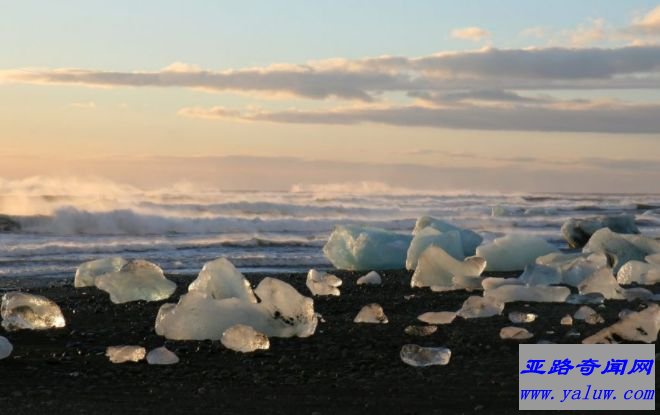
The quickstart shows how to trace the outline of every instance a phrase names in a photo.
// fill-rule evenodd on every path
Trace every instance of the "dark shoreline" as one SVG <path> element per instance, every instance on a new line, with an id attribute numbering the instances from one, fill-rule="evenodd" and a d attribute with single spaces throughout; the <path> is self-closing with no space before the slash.
<path id="1" fill-rule="evenodd" d="M 561 317 L 576 310 L 580 306 L 567 304 L 509 303 L 501 316 L 468 320 L 457 319 L 428 337 L 410 337 L 402 331 L 410 324 L 423 324 L 415 318 L 426 311 L 456 311 L 470 294 L 466 292 L 434 293 L 427 289 L 409 288 L 410 273 L 403 271 L 382 272 L 383 286 L 357 286 L 354 281 L 364 273 L 336 272 L 344 280 L 341 297 L 316 297 L 315 308 L 325 319 L 311 338 L 271 339 L 271 350 L 244 355 L 227 350 L 219 342 L 203 341 L 174 342 L 155 335 L 153 325 L 157 310 L 163 302 L 113 305 L 106 294 L 94 288 L 73 289 L 72 280 L 32 279 L 0 279 L 0 292 L 17 289 L 47 296 L 59 304 L 67 320 L 66 329 L 43 332 L 0 332 L 14 344 L 14 354 L 0 363 L 0 409 L 8 414 L 186 413 L 286 413 L 321 414 L 378 412 L 403 414 L 432 413 L 518 413 L 517 343 L 499 339 L 500 328 L 511 324 L 506 317 L 510 311 L 529 311 L 539 314 L 537 321 L 523 325 L 536 335 L 529 343 L 545 340 L 561 343 L 575 343 L 618 320 L 617 315 L 624 308 L 635 310 L 643 307 L 642 302 L 607 301 L 604 308 L 598 308 L 606 323 L 592 326 L 580 321 L 568 328 L 559 324 Z M 150 366 L 145 363 L 112 365 L 104 355 L 107 345 L 139 344 L 149 349 L 165 344 L 181 358 L 180 364 L 164 367 Z M 399 358 L 400 347 L 408 342 L 426 346 L 447 346 L 453 351 L 448 366 L 416 368 L 405 365 Z M 360 325 L 351 321 L 362 306 L 372 302 L 381 303 L 390 321 L 385 325 Z M 282 274 L 277 277 L 289 282 L 305 295 L 309 295 L 303 274 Z M 169 277 L 180 286 L 170 302 L 177 300 L 193 277 Z M 255 286 L 265 275 L 249 273 L 248 278 Z M 582 333 L 579 339 L 565 336 L 572 328 Z M 660 293 L 660 284 L 651 289 Z"/>

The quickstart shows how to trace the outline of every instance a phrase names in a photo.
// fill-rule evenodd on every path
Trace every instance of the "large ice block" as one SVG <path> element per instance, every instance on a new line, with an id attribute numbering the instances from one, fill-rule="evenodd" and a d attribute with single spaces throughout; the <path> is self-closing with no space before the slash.
<path id="1" fill-rule="evenodd" d="M 431 227 L 426 227 L 420 231 L 414 236 L 407 252 L 406 269 L 410 270 L 414 270 L 417 265 L 419 257 L 424 251 L 428 247 L 432 245 L 442 248 L 449 255 L 458 260 L 463 260 L 465 257 L 461 240 L 461 234 L 457 231 L 441 232 Z"/>
<path id="2" fill-rule="evenodd" d="M 619 233 L 630 234 L 636 234 L 640 233 L 636 225 L 634 216 L 627 214 L 612 216 L 600 216 L 580 219 L 574 218 L 569 219 L 562 225 L 561 230 L 563 236 L 571 247 L 583 247 L 594 233 L 600 229 L 604 228 L 608 228 L 612 231 Z"/>
<path id="3" fill-rule="evenodd" d="M 188 287 L 189 291 L 198 291 L 214 299 L 237 298 L 249 302 L 256 303 L 257 301 L 249 282 L 234 266 L 230 261 L 223 257 L 209 262 L 205 263 L 197 278 Z"/>
<path id="4" fill-rule="evenodd" d="M 628 262 L 620 268 L 617 274 L 617 282 L 623 285 L 627 285 L 635 283 L 643 285 L 652 285 L 660 282 L 660 264 L 651 264 L 644 262 L 632 260 Z"/>
<path id="5" fill-rule="evenodd" d="M 20 292 L 10 292 L 3 295 L 0 307 L 0 315 L 2 319 L 2 327 L 8 331 L 14 331 L 23 329 L 36 330 L 42 330 L 65 327 L 66 323 L 59 306 L 54 302 L 46 297 Z"/>
<path id="6" fill-rule="evenodd" d="M 169 298 L 174 292 L 176 288 L 176 284 L 165 277 L 161 268 L 150 262 L 143 260 L 132 260 L 126 264 L 117 272 L 109 273 L 96 277 L 95 284 L 98 288 L 108 293 L 112 302 L 117 304 L 140 300 L 149 301 L 159 301 Z"/>
<path id="7" fill-rule="evenodd" d="M 473 256 L 477 247 L 482 243 L 483 239 L 479 234 L 469 229 L 462 228 L 441 220 L 428 216 L 423 216 L 417 219 L 413 232 L 413 235 L 417 235 L 422 230 L 428 227 L 431 227 L 441 232 L 459 231 L 461 238 L 461 242 L 463 246 L 463 256 Z"/>
<path id="8" fill-rule="evenodd" d="M 340 226 L 336 227 L 323 249 L 326 258 L 338 269 L 353 270 L 384 269 L 401 269 L 405 267 L 406 255 L 412 236 L 375 228 L 355 226 Z"/>
<path id="9" fill-rule="evenodd" d="M 420 257 L 416 268 L 411 279 L 411 287 L 426 287 L 435 286 L 454 287 L 454 277 L 479 277 L 486 266 L 485 259 L 478 257 L 469 257 L 462 261 L 457 260 L 445 252 L 442 248 L 431 245 L 424 251 Z"/>
<path id="10" fill-rule="evenodd" d="M 82 264 L 77 268 L 74 279 L 74 286 L 78 288 L 90 286 L 95 286 L 95 278 L 101 275 L 119 271 L 127 262 L 126 260 L 120 257 L 109 257 L 86 262 Z"/>
<path id="11" fill-rule="evenodd" d="M 519 271 L 524 269 L 526 265 L 535 263 L 536 258 L 553 252 L 557 252 L 557 249 L 541 238 L 532 235 L 516 234 L 511 234 L 506 236 L 496 239 L 491 243 L 479 246 L 476 251 L 478 256 L 485 258 L 487 263 L 486 267 L 486 271 Z"/>
<path id="12" fill-rule="evenodd" d="M 640 235 L 632 235 L 615 233 L 606 227 L 595 232 L 584 247 L 582 252 L 589 253 L 600 253 L 605 254 L 614 259 L 613 266 L 615 274 L 625 263 L 632 260 L 644 261 L 645 257 L 653 254 L 660 253 L 660 241 Z"/>
<path id="13" fill-rule="evenodd" d="M 579 253 L 568 254 L 560 253 L 553 253 L 536 258 L 536 263 L 542 265 L 555 269 L 561 278 L 561 283 L 568 285 L 577 287 L 583 280 L 601 268 L 609 266 L 607 255 L 600 253 L 591 254 Z"/>

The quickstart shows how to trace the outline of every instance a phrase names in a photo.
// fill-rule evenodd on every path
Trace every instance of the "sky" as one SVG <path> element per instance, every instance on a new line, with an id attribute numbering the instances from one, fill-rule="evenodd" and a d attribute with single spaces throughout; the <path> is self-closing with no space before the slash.
<path id="1" fill-rule="evenodd" d="M 299 186 L 365 182 L 436 191 L 559 192 L 621 192 L 660 193 L 660 3 L 656 1 L 393 1 L 72 1 L 0 1 L 0 178 L 6 183 L 35 177 L 98 177 L 144 187 L 159 187 L 182 181 L 225 189 L 287 190 Z"/>

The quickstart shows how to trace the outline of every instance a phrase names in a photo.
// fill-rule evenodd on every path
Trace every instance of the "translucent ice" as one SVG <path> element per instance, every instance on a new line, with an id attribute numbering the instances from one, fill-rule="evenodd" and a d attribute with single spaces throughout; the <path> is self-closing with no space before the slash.
<path id="1" fill-rule="evenodd" d="M 226 329 L 221 338 L 221 342 L 226 348 L 243 353 L 249 353 L 258 350 L 269 350 L 270 344 L 268 337 L 249 326 L 239 324 Z"/>
<path id="2" fill-rule="evenodd" d="M 143 260 L 132 260 L 124 265 L 118 272 L 109 273 L 96 277 L 95 284 L 98 288 L 108 293 L 112 302 L 118 304 L 134 301 L 142 300 L 147 301 L 159 301 L 169 298 L 174 292 L 176 288 L 176 284 L 165 277 L 161 268 L 150 262 Z"/>
<path id="3" fill-rule="evenodd" d="M 178 304 L 164 304 L 159 310 L 155 326 L 157 334 L 176 340 L 219 340 L 225 330 L 237 324 L 248 325 L 270 337 L 308 337 L 314 333 L 318 322 L 318 317 L 314 310 L 313 300 L 300 294 L 290 285 L 274 278 L 264 278 L 254 292 L 261 302 L 257 304 L 235 298 L 216 300 L 196 291 L 192 291 L 181 297 Z"/>
<path id="4" fill-rule="evenodd" d="M 318 296 L 325 296 L 329 295 L 336 296 L 340 296 L 340 291 L 338 287 L 342 285 L 342 280 L 334 275 L 323 273 L 311 268 L 307 275 L 306 284 L 312 294 Z"/>
<path id="5" fill-rule="evenodd" d="M 465 257 L 462 244 L 460 231 L 454 231 L 442 232 L 432 227 L 426 227 L 418 232 L 413 238 L 407 252 L 406 269 L 413 270 L 416 268 L 419 257 L 424 251 L 428 247 L 432 245 L 442 248 L 449 255 L 458 260 L 463 260 Z"/>
<path id="6" fill-rule="evenodd" d="M 601 293 L 605 299 L 624 299 L 624 289 L 620 287 L 610 268 L 602 268 L 585 279 L 578 287 L 579 293 L 583 295 L 591 293 Z"/>
<path id="7" fill-rule="evenodd" d="M 660 329 L 660 307 L 656 304 L 651 304 L 648 308 L 642 311 L 628 314 L 616 323 L 583 340 L 582 343 L 589 344 L 602 344 L 617 343 L 622 340 L 650 343 L 657 341 L 658 332 Z"/>
<path id="8" fill-rule="evenodd" d="M 380 275 L 376 272 L 372 271 L 367 274 L 357 279 L 357 285 L 379 285 L 382 283 L 382 279 Z"/>
<path id="9" fill-rule="evenodd" d="M 660 253 L 660 241 L 639 235 L 617 234 L 606 227 L 595 232 L 584 247 L 582 252 L 589 253 L 602 253 L 607 255 L 614 259 L 613 264 L 614 272 L 617 272 L 626 263 L 631 260 L 644 261 L 645 257 L 656 253 Z"/>
<path id="10" fill-rule="evenodd" d="M 599 324 L 604 322 L 604 319 L 596 311 L 591 308 L 587 306 L 582 306 L 577 310 L 573 316 L 574 320 L 580 320 L 584 321 L 588 324 Z"/>
<path id="11" fill-rule="evenodd" d="M 417 367 L 422 367 L 436 365 L 444 365 L 448 364 L 451 357 L 451 353 L 450 349 L 439 347 L 423 347 L 412 344 L 407 344 L 402 347 L 400 354 L 401 360 L 406 364 Z"/>
<path id="12" fill-rule="evenodd" d="M 581 247 L 585 245 L 593 234 L 600 229 L 607 228 L 615 232 L 629 234 L 638 234 L 639 231 L 636 225 L 634 216 L 626 214 L 615 216 L 601 216 L 582 219 L 577 219 L 573 218 L 566 221 L 561 228 L 562 234 L 571 247 Z"/>
<path id="13" fill-rule="evenodd" d="M 104 258 L 83 263 L 76 270 L 74 281 L 74 286 L 77 288 L 91 286 L 95 286 L 95 277 L 108 273 L 117 272 L 125 265 L 127 261 L 120 257 L 111 257 L 109 258 Z"/>
<path id="14" fill-rule="evenodd" d="M 508 316 L 510 321 L 517 324 L 522 323 L 529 323 L 535 321 L 535 320 L 538 316 L 536 314 L 532 313 L 527 313 L 516 311 L 512 312 L 510 312 Z"/>
<path id="15" fill-rule="evenodd" d="M 543 239 L 531 235 L 515 234 L 512 234 L 496 239 L 492 242 L 478 247 L 476 251 L 477 256 L 484 257 L 487 263 L 486 271 L 516 271 L 523 270 L 526 265 L 534 263 L 537 257 L 549 254 L 558 250 Z"/>
<path id="16" fill-rule="evenodd" d="M 527 330 L 523 328 L 511 326 L 501 328 L 500 333 L 500 338 L 504 339 L 519 340 L 525 340 L 533 337 L 534 335 Z"/>
<path id="17" fill-rule="evenodd" d="M 0 360 L 4 359 L 11 355 L 12 351 L 13 351 L 13 347 L 9 340 L 2 336 L 0 336 Z"/>
<path id="18" fill-rule="evenodd" d="M 356 270 L 379 269 L 402 269 L 405 265 L 407 251 L 411 241 L 411 236 L 376 228 L 353 226 L 337 226 L 323 248 L 326 258 L 338 269 Z"/>
<path id="19" fill-rule="evenodd" d="M 188 287 L 189 291 L 197 291 L 202 293 L 215 299 L 236 298 L 245 301 L 255 303 L 257 302 L 249 282 L 234 266 L 230 261 L 225 258 L 218 258 L 218 259 L 205 263 L 197 278 Z"/>
<path id="20" fill-rule="evenodd" d="M 628 285 L 634 283 L 645 285 L 651 285 L 660 282 L 660 264 L 653 264 L 632 260 L 634 261 L 629 261 L 618 270 L 617 275 L 617 283 L 624 285 Z"/>
<path id="21" fill-rule="evenodd" d="M 587 294 L 572 294 L 566 299 L 566 303 L 571 304 L 594 304 L 598 305 L 603 303 L 605 298 L 601 293 L 591 293 Z"/>
<path id="22" fill-rule="evenodd" d="M 440 325 L 449 324 L 453 322 L 456 316 L 456 312 L 441 311 L 443 312 L 427 312 L 422 314 L 418 316 L 418 320 L 430 324 L 436 325 Z"/>
<path id="23" fill-rule="evenodd" d="M 569 315 L 565 315 L 560 321 L 560 323 L 561 325 L 570 326 L 573 324 L 573 318 Z"/>
<path id="24" fill-rule="evenodd" d="M 491 290 L 499 287 L 505 285 L 525 285 L 525 283 L 518 278 L 505 278 L 491 277 L 487 277 L 482 280 L 482 286 L 484 290 Z"/>
<path id="25" fill-rule="evenodd" d="M 479 234 L 471 230 L 462 228 L 429 216 L 423 216 L 417 219 L 412 235 L 416 235 L 426 228 L 430 227 L 442 232 L 458 231 L 461 236 L 461 240 L 463 247 L 463 256 L 473 256 L 477 247 L 482 243 L 483 239 Z"/>
<path id="26" fill-rule="evenodd" d="M 424 336 L 428 336 L 436 332 L 438 327 L 434 325 L 419 326 L 415 325 L 410 325 L 405 328 L 404 331 L 405 334 L 413 336 L 418 336 L 422 337 Z"/>
<path id="27" fill-rule="evenodd" d="M 571 292 L 569 288 L 560 286 L 537 286 L 515 285 L 503 285 L 494 289 L 484 291 L 484 297 L 496 299 L 501 302 L 506 303 L 519 301 L 532 302 L 564 302 Z"/>
<path id="28" fill-rule="evenodd" d="M 138 362 L 144 359 L 146 354 L 146 351 L 144 347 L 136 346 L 109 346 L 106 351 L 106 355 L 112 363 Z"/>
<path id="29" fill-rule="evenodd" d="M 3 295 L 0 310 L 0 315 L 2 318 L 2 327 L 9 331 L 13 331 L 22 329 L 41 330 L 66 327 L 65 319 L 58 305 L 54 302 L 44 297 L 20 292 L 10 292 Z"/>
<path id="30" fill-rule="evenodd" d="M 478 257 L 469 257 L 462 261 L 459 261 L 449 255 L 441 248 L 431 245 L 424 251 L 420 257 L 416 268 L 411 280 L 411 287 L 446 286 L 450 287 L 454 285 L 453 276 L 462 276 L 475 277 L 479 276 L 486 266 L 485 259 Z"/>
<path id="31" fill-rule="evenodd" d="M 608 267 L 608 260 L 606 255 L 601 253 L 591 254 L 576 253 L 576 254 L 553 253 L 536 258 L 536 263 L 550 267 L 556 270 L 561 279 L 561 283 L 577 287 L 583 280 L 598 270 L 604 267 Z"/>
<path id="32" fill-rule="evenodd" d="M 504 308 L 504 304 L 496 299 L 476 296 L 471 296 L 466 299 L 461 308 L 456 314 L 461 317 L 466 319 L 473 318 L 489 317 L 501 314 Z"/>
<path id="33" fill-rule="evenodd" d="M 179 358 L 176 354 L 165 347 L 159 347 L 152 350 L 146 355 L 146 359 L 149 365 L 170 365 L 175 364 L 179 362 Z"/>
<path id="34" fill-rule="evenodd" d="M 562 284 L 562 275 L 554 268 L 549 266 L 537 264 L 530 264 L 525 266 L 523 273 L 520 275 L 519 279 L 528 285 L 543 285 Z"/>
<path id="35" fill-rule="evenodd" d="M 379 304 L 373 303 L 365 306 L 359 312 L 354 319 L 354 323 L 369 323 L 384 324 L 389 323 L 383 309 Z"/>

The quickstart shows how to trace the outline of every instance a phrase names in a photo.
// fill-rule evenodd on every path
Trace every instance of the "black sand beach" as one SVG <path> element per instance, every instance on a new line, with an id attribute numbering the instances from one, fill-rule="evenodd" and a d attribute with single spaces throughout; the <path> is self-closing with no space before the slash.
<path id="1" fill-rule="evenodd" d="M 591 325 L 577 321 L 572 328 L 559 325 L 561 317 L 576 310 L 580 306 L 567 304 L 511 303 L 499 317 L 466 320 L 458 319 L 427 337 L 414 337 L 404 334 L 404 327 L 413 324 L 424 324 L 415 319 L 419 314 L 430 311 L 456 311 L 470 294 L 466 292 L 434 293 L 427 289 L 411 289 L 407 271 L 382 272 L 383 286 L 356 286 L 357 273 L 337 272 L 344 282 L 341 297 L 316 297 L 315 308 L 325 319 L 311 338 L 271 339 L 271 350 L 246 355 L 227 350 L 219 342 L 203 341 L 173 342 L 157 336 L 154 331 L 154 319 L 162 302 L 113 305 L 106 294 L 94 288 L 74 289 L 70 280 L 0 280 L 0 288 L 6 291 L 16 288 L 49 297 L 59 304 L 67 320 L 67 328 L 43 332 L 24 331 L 7 333 L 0 330 L 14 345 L 13 355 L 0 362 L 0 414 L 106 414 L 275 413 L 329 414 L 362 413 L 436 414 L 459 413 L 517 413 L 518 364 L 517 360 L 518 342 L 500 340 L 499 329 L 510 324 L 507 317 L 510 311 L 529 311 L 539 314 L 537 321 L 524 325 L 536 335 L 529 343 L 545 340 L 562 343 L 575 343 L 618 320 L 617 315 L 624 308 L 635 310 L 645 307 L 642 302 L 606 301 L 604 307 L 595 307 L 605 319 L 605 324 Z M 150 366 L 146 362 L 112 365 L 104 355 L 107 345 L 141 345 L 149 349 L 164 345 L 178 354 L 182 362 L 173 366 Z M 398 358 L 401 346 L 408 343 L 451 348 L 452 356 L 449 365 L 424 368 L 409 367 Z M 352 320 L 362 306 L 374 302 L 381 304 L 390 321 L 386 325 L 355 324 Z M 293 284 L 302 294 L 309 295 L 303 274 L 277 276 Z M 176 301 L 192 279 L 173 277 L 180 287 L 170 301 Z M 265 276 L 250 274 L 248 278 L 255 285 Z M 580 331 L 580 338 L 565 336 L 571 330 Z M 660 292 L 658 283 L 652 291 Z"/>

